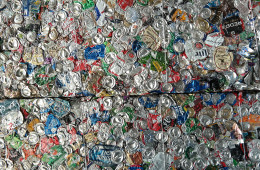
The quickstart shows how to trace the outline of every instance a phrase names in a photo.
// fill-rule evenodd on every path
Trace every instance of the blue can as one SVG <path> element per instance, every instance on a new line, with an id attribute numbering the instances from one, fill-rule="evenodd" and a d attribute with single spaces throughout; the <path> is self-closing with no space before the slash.
<path id="1" fill-rule="evenodd" d="M 55 134 L 57 133 L 57 129 L 61 126 L 61 124 L 58 118 L 57 118 L 52 114 L 50 114 L 47 118 L 47 120 L 45 124 L 45 134 L 48 135 Z"/>
<path id="2" fill-rule="evenodd" d="M 63 117 L 64 116 L 69 113 L 70 109 L 70 105 L 68 101 L 60 99 L 61 98 L 55 98 L 54 101 L 55 101 L 51 106 L 51 110 L 53 114 L 59 118 Z"/>
<path id="3" fill-rule="evenodd" d="M 158 105 L 159 101 L 159 99 L 157 98 L 153 99 L 155 98 L 145 97 L 147 96 L 143 96 L 138 98 L 139 103 L 145 107 L 145 108 L 149 109 L 154 108 Z"/>
<path id="4" fill-rule="evenodd" d="M 115 166 L 115 165 L 112 161 L 112 152 L 116 150 L 119 150 L 119 147 L 111 145 L 101 145 L 100 144 L 93 146 L 89 151 L 89 159 L 95 163 L 100 166 L 108 167 Z"/>
<path id="5" fill-rule="evenodd" d="M 30 12 L 29 9 L 30 11 L 29 7 L 30 9 L 30 0 L 24 0 L 22 1 L 23 7 L 23 15 L 25 16 L 29 16 Z"/>
<path id="6" fill-rule="evenodd" d="M 189 112 L 184 110 L 183 107 L 176 105 L 177 106 L 172 106 L 173 110 L 175 110 L 175 112 L 177 116 L 177 124 L 179 125 L 183 125 L 181 124 L 185 123 L 188 118 L 189 114 Z"/>
<path id="7" fill-rule="evenodd" d="M 1 102 L 0 103 L 0 119 L 3 116 L 7 115 L 8 113 L 14 111 L 18 111 L 16 112 L 20 111 L 20 106 L 18 102 L 18 100 L 11 99 L 9 100 L 5 100 Z"/>
<path id="8" fill-rule="evenodd" d="M 99 45 L 97 45 L 93 47 L 87 47 L 85 50 L 85 55 L 84 53 L 85 59 L 90 60 L 97 60 L 101 58 L 104 58 L 105 54 L 105 45 L 103 44 Z"/>

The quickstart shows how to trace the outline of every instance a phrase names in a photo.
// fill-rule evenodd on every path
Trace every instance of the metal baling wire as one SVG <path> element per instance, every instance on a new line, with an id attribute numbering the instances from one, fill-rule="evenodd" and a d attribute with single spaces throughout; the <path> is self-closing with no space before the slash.
<path id="1" fill-rule="evenodd" d="M 166 169 L 166 152 L 164 152 L 165 150 L 165 145 L 163 141 L 164 141 L 164 137 L 163 122 L 163 118 L 162 107 L 162 103 L 160 102 L 160 108 L 159 106 L 161 117 L 161 124 L 162 136 L 162 140 L 161 138 L 162 142 L 163 148 L 162 147 L 164 155 L 163 157 L 164 161 L 164 165 L 163 169 Z M 158 95 L 159 99 L 160 100 L 160 98 Z"/>
<path id="2" fill-rule="evenodd" d="M 164 136 L 163 123 L 162 105 L 162 104 L 163 103 L 159 102 L 160 104 L 160 108 L 159 106 L 161 117 L 161 123 L 162 137 L 162 141 L 164 140 Z M 163 170 L 166 170 L 166 155 L 167 153 L 165 151 L 165 145 L 166 144 L 162 143 L 163 147 L 162 150 L 163 148 L 163 154 L 164 152 L 163 158 L 164 160 L 163 167 L 164 165 Z M 168 80 L 167 71 L 167 67 L 165 69 L 166 72 L 165 77 L 166 75 L 165 81 L 167 82 L 163 82 L 163 84 L 167 84 Z M 166 57 L 167 52 L 164 52 L 164 63 L 165 61 L 164 65 L 166 65 L 167 61 L 166 60 L 167 55 Z M 163 10 L 164 4 L 164 0 L 162 0 L 162 9 L 160 10 Z M 165 39 L 165 37 L 160 37 L 163 39 L 160 41 L 164 41 Z M 164 27 L 165 29 L 164 25 L 162 25 L 163 29 L 164 32 L 165 30 Z M 158 96 L 159 97 L 159 101 L 160 101 L 160 97 Z M 164 35 L 166 34 L 161 34 Z M 162 65 L 161 67 L 163 67 Z M 162 72 L 161 73 L 162 75 Z M 163 92 L 163 89 L 162 90 Z"/>
<path id="3" fill-rule="evenodd" d="M 248 19 L 253 21 L 250 22 L 253 22 L 254 40 L 255 38 L 256 44 L 256 48 L 258 56 L 259 56 L 258 40 L 256 26 L 253 12 L 252 5 L 252 0 L 250 0 L 248 1 L 249 5 L 248 4 L 249 8 L 249 13 L 251 13 L 251 17 Z M 241 108 L 240 103 L 239 101 L 239 114 L 241 122 L 242 137 L 243 141 L 243 145 L 244 159 L 244 166 L 245 170 L 247 168 L 246 161 L 246 156 L 245 143 L 243 134 L 244 130 L 243 123 L 243 116 L 241 112 Z M 259 62 L 258 64 L 260 64 Z"/>
<path id="4" fill-rule="evenodd" d="M 243 145 L 244 159 L 244 165 L 245 167 L 244 168 L 246 169 L 246 156 L 245 143 L 243 135 L 244 130 L 243 125 L 243 118 L 242 120 L 243 117 L 241 112 L 241 108 L 240 101 L 238 101 L 239 107 L 239 109 L 238 110 L 241 122 L 241 127 L 242 135 Z M 238 92 L 237 95 L 238 93 L 238 99 L 241 93 L 241 96 L 243 92 Z"/>
<path id="5" fill-rule="evenodd" d="M 253 16 L 252 2 L 253 1 L 249 0 L 249 12 L 251 13 L 251 17 L 253 24 L 254 30 L 254 34 L 255 36 L 254 37 L 256 41 L 256 49 L 258 54 L 259 54 L 258 41 L 257 34 L 257 30 L 256 29 L 254 15 Z"/>
<path id="6" fill-rule="evenodd" d="M 6 144 L 5 146 L 5 142 L 4 140 L 5 154 L 5 159 L 8 159 L 9 157 L 7 146 Z M 1 111 L 0 115 L 1 113 L 1 120 L 3 118 L 3 114 L 1 109 L 0 113 Z M 2 157 L 2 153 L 0 150 L 0 160 Z M 4 105 L 4 107 L 5 107 L 5 106 Z"/>
<path id="7" fill-rule="evenodd" d="M 259 49 L 258 46 L 259 45 L 258 40 L 256 26 L 254 17 L 253 13 L 252 4 L 252 0 L 248 0 L 249 5 L 248 3 L 249 9 L 249 13 L 251 13 L 251 17 L 247 19 L 249 19 L 249 23 L 251 27 L 251 23 L 250 22 L 254 23 L 253 24 L 254 38 L 256 42 L 256 48 L 258 56 L 260 55 Z M 250 59 L 252 63 L 253 63 L 253 59 Z M 258 61 L 258 64 L 260 64 L 260 61 Z M 257 19 L 257 16 L 256 17 Z M 250 21 L 251 20 L 253 21 Z"/>
<path id="8" fill-rule="evenodd" d="M 87 162 L 86 157 L 87 155 L 86 150 L 87 148 L 86 143 L 86 139 L 84 137 L 84 130 L 83 132 L 83 138 L 85 150 L 84 148 L 85 155 L 84 158 L 85 156 L 84 161 L 85 166 L 87 169 L 87 163 L 86 160 Z M 83 111 L 81 115 L 81 120 L 85 120 L 84 119 L 83 115 L 85 115 L 85 107 L 83 104 L 83 110 L 82 108 Z M 79 102 L 82 103 L 82 102 L 83 101 Z M 80 107 L 81 109 L 81 104 Z"/>
<path id="9" fill-rule="evenodd" d="M 162 107 L 162 103 L 160 102 L 160 107 L 161 121 L 162 121 L 161 124 L 162 136 L 162 140 L 164 140 L 164 135 L 163 124 L 163 120 Z M 165 150 L 165 144 L 163 143 L 162 142 L 163 148 L 164 157 L 163 155 L 164 163 L 164 167 L 162 168 L 166 169 L 166 152 L 164 152 Z M 163 84 L 167 84 L 168 80 L 166 79 L 168 79 L 167 74 L 167 67 L 165 68 L 166 70 L 165 69 L 166 73 L 165 75 L 166 77 L 165 81 L 167 82 L 163 82 Z M 164 52 L 164 63 L 165 61 L 164 65 L 166 65 L 167 62 L 166 59 L 167 56 L 165 55 L 168 53 Z M 163 11 L 164 4 L 164 0 L 162 0 L 162 9 Z M 165 39 L 165 37 L 162 37 L 162 41 L 166 40 Z M 165 25 L 162 25 L 163 29 L 163 31 L 165 31 L 164 26 Z M 159 99 L 160 100 L 160 98 L 158 95 Z M 165 35 L 164 33 L 163 35 Z M 162 65 L 161 67 L 163 67 Z M 161 73 L 162 75 L 162 72 Z"/>

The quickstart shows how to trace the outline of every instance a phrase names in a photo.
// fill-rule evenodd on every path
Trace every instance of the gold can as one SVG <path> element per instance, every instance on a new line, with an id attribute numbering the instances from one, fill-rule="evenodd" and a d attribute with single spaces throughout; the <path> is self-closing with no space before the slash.
<path id="1" fill-rule="evenodd" d="M 212 31 L 212 29 L 209 24 L 206 20 L 200 17 L 199 16 L 196 22 L 196 26 L 202 31 L 206 33 Z"/>
<path id="2" fill-rule="evenodd" d="M 160 46 L 161 42 L 157 32 L 150 26 L 149 26 L 144 30 L 143 30 L 141 34 L 142 36 L 142 41 L 146 43 L 148 47 L 152 48 L 151 49 L 156 51 Z"/>
<path id="3" fill-rule="evenodd" d="M 31 132 L 35 130 L 34 127 L 37 123 L 40 123 L 40 120 L 37 118 L 34 119 L 30 122 L 28 123 L 27 128 L 28 131 Z"/>

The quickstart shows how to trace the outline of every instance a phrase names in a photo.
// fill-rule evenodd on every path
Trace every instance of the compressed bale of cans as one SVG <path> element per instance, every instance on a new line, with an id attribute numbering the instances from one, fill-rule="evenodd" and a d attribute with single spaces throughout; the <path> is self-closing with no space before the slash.
<path id="1" fill-rule="evenodd" d="M 0 0 L 0 158 L 0 168 L 10 170 L 97 170 L 101 169 L 112 170 L 180 170 L 253 169 L 260 170 L 260 75 L 259 62 L 260 14 L 260 1 L 254 0 L 84 0 Z"/>

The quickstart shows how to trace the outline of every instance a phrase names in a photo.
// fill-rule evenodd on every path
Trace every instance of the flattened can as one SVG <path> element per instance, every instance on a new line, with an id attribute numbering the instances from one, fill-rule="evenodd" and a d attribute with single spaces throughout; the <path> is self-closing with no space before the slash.
<path id="1" fill-rule="evenodd" d="M 116 146 L 110 145 L 103 145 L 97 144 L 99 145 L 94 145 L 89 151 L 89 159 L 94 162 L 98 165 L 106 167 L 112 166 L 116 165 L 113 163 L 112 156 L 114 151 L 116 150 L 120 150 L 120 148 Z"/>

